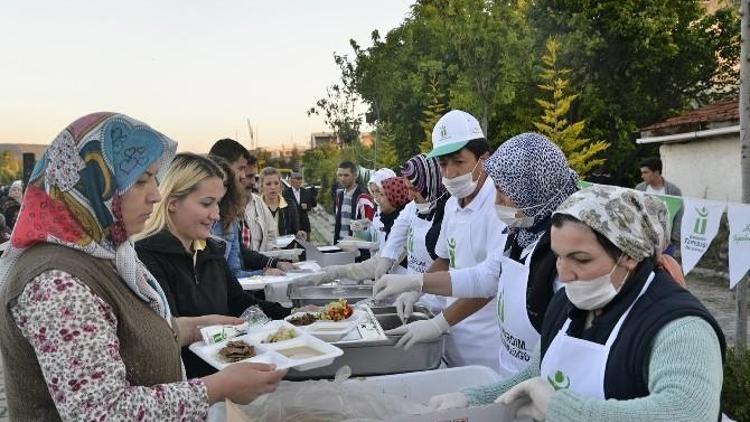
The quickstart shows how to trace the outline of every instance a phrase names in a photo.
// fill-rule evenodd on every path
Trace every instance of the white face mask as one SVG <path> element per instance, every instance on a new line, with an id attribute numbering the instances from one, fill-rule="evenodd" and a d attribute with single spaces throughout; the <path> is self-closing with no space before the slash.
<path id="1" fill-rule="evenodd" d="M 586 281 L 572 281 L 564 284 L 567 297 L 577 308 L 584 310 L 592 310 L 599 309 L 607 305 L 617 295 L 618 291 L 613 285 L 611 281 L 611 275 L 618 266 L 617 262 L 609 273 L 597 278 Z M 629 273 L 624 277 L 626 279 Z"/>
<path id="2" fill-rule="evenodd" d="M 442 177 L 442 181 L 448 192 L 453 196 L 459 199 L 462 199 L 472 194 L 475 190 L 478 182 L 473 180 L 473 173 L 481 161 L 480 159 L 470 173 L 466 174 L 449 179 L 445 177 Z"/>
<path id="3" fill-rule="evenodd" d="M 528 216 L 520 217 L 516 216 L 520 209 L 496 204 L 495 206 L 498 219 L 504 223 L 509 227 L 524 228 L 533 226 L 534 221 L 534 217 L 526 217 Z"/>
<path id="4" fill-rule="evenodd" d="M 428 214 L 430 211 L 432 207 L 432 202 L 418 203 L 415 202 L 415 208 L 418 214 L 423 215 Z"/>

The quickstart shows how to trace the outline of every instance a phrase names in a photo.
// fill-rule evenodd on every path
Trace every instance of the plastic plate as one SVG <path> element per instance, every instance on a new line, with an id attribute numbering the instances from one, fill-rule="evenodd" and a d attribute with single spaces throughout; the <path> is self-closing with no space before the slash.
<path id="1" fill-rule="evenodd" d="M 271 363 L 276 365 L 277 369 L 294 368 L 300 371 L 331 365 L 335 358 L 344 354 L 341 349 L 315 337 L 285 321 L 272 321 L 262 328 L 251 332 L 247 334 L 214 344 L 208 345 L 202 341 L 191 344 L 188 348 L 194 353 L 209 364 L 219 370 L 234 364 L 225 360 L 219 355 L 219 351 L 230 341 L 242 340 L 248 344 L 255 347 L 256 356 L 239 361 L 246 362 Z M 281 327 L 290 328 L 295 331 L 295 338 L 274 343 L 262 343 L 266 338 Z"/>

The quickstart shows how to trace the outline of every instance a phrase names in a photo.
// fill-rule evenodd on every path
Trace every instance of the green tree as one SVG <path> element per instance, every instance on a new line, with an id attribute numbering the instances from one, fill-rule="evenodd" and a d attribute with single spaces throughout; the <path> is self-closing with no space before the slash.
<path id="1" fill-rule="evenodd" d="M 429 152 L 432 148 L 432 131 L 437 122 L 446 111 L 446 106 L 442 103 L 440 94 L 438 89 L 436 77 L 430 82 L 430 86 L 432 97 L 422 113 L 423 117 L 420 123 L 424 133 L 424 137 L 419 145 L 420 152 L 425 153 Z"/>
<path id="2" fill-rule="evenodd" d="M 567 158 L 569 165 L 583 177 L 590 171 L 604 163 L 604 158 L 597 158 L 601 152 L 607 149 L 609 144 L 603 141 L 592 141 L 581 136 L 581 132 L 585 129 L 585 122 L 581 121 L 570 123 L 567 119 L 573 102 L 578 98 L 578 94 L 568 94 L 569 83 L 567 78 L 572 70 L 559 67 L 558 62 L 559 43 L 553 36 L 546 41 L 546 51 L 542 58 L 544 68 L 540 75 L 541 82 L 539 88 L 546 92 L 547 99 L 537 99 L 537 103 L 541 106 L 543 113 L 541 121 L 533 122 L 538 131 L 552 140 L 559 146 Z"/>
<path id="3" fill-rule="evenodd" d="M 592 139 L 605 139 L 612 145 L 605 153 L 606 165 L 622 184 L 632 184 L 637 168 L 631 164 L 638 156 L 633 140 L 637 135 L 637 129 L 670 116 L 693 105 L 731 94 L 737 81 L 733 68 L 739 54 L 739 21 L 736 13 L 730 10 L 722 10 L 707 16 L 702 1 L 693 0 L 535 0 L 529 12 L 532 25 L 540 30 L 537 35 L 540 45 L 550 36 L 557 36 L 561 42 L 560 61 L 573 70 L 570 81 L 581 90 L 579 100 L 571 112 L 575 121 L 584 116 L 587 122 L 583 135 Z"/>
<path id="4" fill-rule="evenodd" d="M 436 97 L 446 110 L 456 108 L 463 109 L 477 116 L 494 146 L 511 135 L 528 129 L 535 113 L 533 97 L 522 93 L 534 89 L 533 74 L 533 62 L 529 60 L 533 37 L 524 19 L 526 6 L 524 1 L 474 0 L 422 0 L 416 2 L 405 21 L 381 38 L 377 31 L 372 34 L 372 47 L 363 50 L 354 40 L 356 88 L 370 109 L 371 121 L 389 124 L 396 140 L 395 147 L 399 160 L 403 161 L 420 151 L 420 145 L 425 139 L 425 125 L 429 125 Z"/>
<path id="5" fill-rule="evenodd" d="M 399 161 L 397 153 L 394 146 L 395 140 L 394 135 L 389 130 L 388 125 L 380 125 L 375 134 L 375 149 L 374 147 L 375 164 L 374 169 L 386 168 L 393 168 L 398 165 Z"/>
<path id="6" fill-rule="evenodd" d="M 8 150 L 4 150 L 0 155 L 0 184 L 8 184 L 21 178 L 21 166 L 20 162 L 12 152 Z"/>

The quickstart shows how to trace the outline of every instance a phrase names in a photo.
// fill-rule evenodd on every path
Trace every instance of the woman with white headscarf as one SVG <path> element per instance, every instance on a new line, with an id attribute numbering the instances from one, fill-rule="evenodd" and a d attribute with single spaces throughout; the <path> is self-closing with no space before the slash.
<path id="1" fill-rule="evenodd" d="M 560 282 L 566 287 L 558 291 L 550 303 L 542 325 L 541 340 L 527 368 L 511 379 L 488 386 L 464 389 L 460 394 L 469 399 L 463 405 L 479 405 L 495 401 L 518 407 L 518 416 L 529 416 L 536 420 L 561 421 L 597 420 L 618 421 L 701 421 L 718 420 L 722 380 L 722 363 L 725 341 L 718 323 L 695 297 L 676 282 L 669 272 L 657 266 L 658 255 L 668 229 L 666 208 L 660 200 L 634 190 L 609 186 L 593 186 L 571 195 L 552 216 L 551 247 L 557 258 L 556 266 Z"/>

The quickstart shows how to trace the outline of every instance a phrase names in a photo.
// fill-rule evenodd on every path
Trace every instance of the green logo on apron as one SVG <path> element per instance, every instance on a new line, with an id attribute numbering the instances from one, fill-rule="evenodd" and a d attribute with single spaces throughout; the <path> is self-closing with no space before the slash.
<path id="1" fill-rule="evenodd" d="M 456 262 L 456 242 L 454 238 L 450 238 L 448 240 L 449 264 L 450 268 L 455 268 Z"/>
<path id="2" fill-rule="evenodd" d="M 563 372 L 558 370 L 554 375 L 554 379 L 548 376 L 547 379 L 548 381 L 554 389 L 556 391 L 564 389 L 568 389 L 570 385 L 570 380 Z"/>
<path id="3" fill-rule="evenodd" d="M 414 250 L 414 232 L 413 228 L 410 227 L 408 231 L 406 248 L 408 253 L 413 254 Z"/>
<path id="4" fill-rule="evenodd" d="M 500 322 L 504 324 L 504 294 L 505 293 L 501 292 L 498 294 L 497 309 L 498 317 Z"/>

